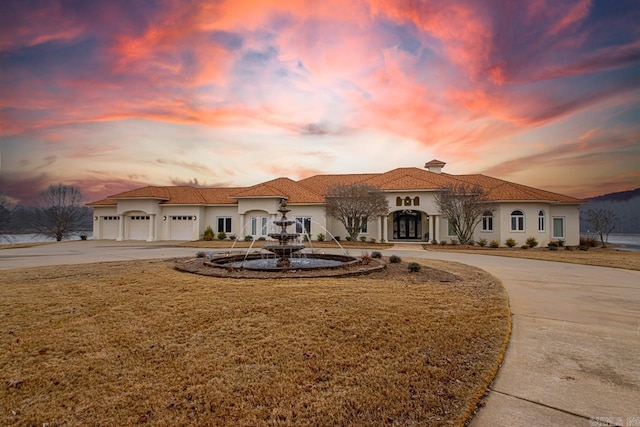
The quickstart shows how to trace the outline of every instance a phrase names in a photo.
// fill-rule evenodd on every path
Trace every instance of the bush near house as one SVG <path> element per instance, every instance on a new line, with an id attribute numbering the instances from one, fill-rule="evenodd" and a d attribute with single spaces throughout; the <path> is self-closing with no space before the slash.
<path id="1" fill-rule="evenodd" d="M 367 239 L 366 236 L 361 236 L 360 239 L 360 241 L 364 243 L 364 241 L 365 243 Z"/>
<path id="2" fill-rule="evenodd" d="M 238 237 L 234 234 L 231 234 L 229 237 L 230 240 L 235 241 L 237 238 Z"/>
<path id="3" fill-rule="evenodd" d="M 534 237 L 528 237 L 526 241 L 526 245 L 531 248 L 533 248 L 537 246 L 538 244 L 538 242 L 536 238 Z"/>
<path id="4" fill-rule="evenodd" d="M 326 237 L 325 234 L 321 233 L 320 233 L 317 236 L 317 241 L 322 242 L 323 240 L 324 242 Z"/>
<path id="5" fill-rule="evenodd" d="M 550 242 L 548 245 L 548 249 L 552 251 L 557 251 L 558 247 L 558 243 L 556 242 Z"/>
<path id="6" fill-rule="evenodd" d="M 501 245 L 500 244 L 497 240 L 492 240 L 489 244 L 490 247 L 493 248 L 497 248 Z"/>
<path id="7" fill-rule="evenodd" d="M 512 238 L 510 238 L 505 241 L 505 245 L 511 248 L 513 248 L 517 244 L 515 240 Z"/>
<path id="8" fill-rule="evenodd" d="M 208 241 L 210 241 L 214 239 L 214 233 L 210 225 L 205 230 L 203 234 L 203 240 Z"/>
<path id="9" fill-rule="evenodd" d="M 477 241 L 479 242 L 477 242 L 480 247 L 484 247 L 488 244 L 487 239 L 483 238 L 482 238 Z"/>
<path id="10" fill-rule="evenodd" d="M 218 239 L 220 240 L 224 240 L 228 237 L 227 236 L 225 232 L 219 232 L 217 235 Z"/>
<path id="11" fill-rule="evenodd" d="M 247 242 L 248 242 L 253 240 L 253 236 L 251 235 L 247 235 L 244 237 L 244 241 Z"/>
<path id="12" fill-rule="evenodd" d="M 378 259 L 382 257 L 382 256 L 381 252 L 377 251 L 373 251 L 371 254 L 371 258 L 375 258 Z"/>

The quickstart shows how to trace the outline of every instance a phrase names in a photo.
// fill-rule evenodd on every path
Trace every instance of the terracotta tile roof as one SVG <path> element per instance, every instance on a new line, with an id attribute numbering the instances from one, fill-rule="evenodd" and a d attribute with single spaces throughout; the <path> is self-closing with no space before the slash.
<path id="1" fill-rule="evenodd" d="M 279 178 L 249 187 L 234 194 L 230 197 L 237 198 L 270 197 L 280 197 L 287 198 L 288 203 L 324 203 L 324 198 L 320 195 L 292 180 L 288 178 Z"/>
<path id="2" fill-rule="evenodd" d="M 399 168 L 385 173 L 357 174 L 316 175 L 296 182 L 288 178 L 279 178 L 249 187 L 217 188 L 196 188 L 185 186 L 170 186 L 162 187 L 148 186 L 112 195 L 105 199 L 86 204 L 90 206 L 115 206 L 119 199 L 145 198 L 160 199 L 162 204 L 236 204 L 238 198 L 286 197 L 289 203 L 324 203 L 324 197 L 331 185 L 344 185 L 362 183 L 378 187 L 387 191 L 404 191 L 435 190 L 449 187 L 460 183 L 477 184 L 486 189 L 490 200 L 501 201 L 545 201 L 559 203 L 583 203 L 583 200 L 479 174 L 467 175 L 454 175 L 430 172 L 419 168 Z"/>
<path id="3" fill-rule="evenodd" d="M 398 168 L 365 181 L 365 183 L 378 187 L 384 190 L 419 190 L 421 189 L 432 190 L 444 188 L 453 185 L 456 181 L 448 175 L 430 172 L 419 168 Z"/>
<path id="4" fill-rule="evenodd" d="M 501 201 L 507 201 L 511 200 L 518 201 L 547 201 L 559 203 L 584 203 L 584 201 L 573 197 L 560 194 L 499 179 L 483 175 L 455 175 L 455 178 L 473 184 L 478 184 L 488 192 L 488 196 L 490 200 Z"/>
<path id="5" fill-rule="evenodd" d="M 328 190 L 331 185 L 350 185 L 358 183 L 380 175 L 381 174 L 335 174 L 333 175 L 317 175 L 300 180 L 298 183 L 317 194 L 323 195 L 327 194 Z"/>
<path id="6" fill-rule="evenodd" d="M 205 200 L 207 204 L 236 204 L 237 200 L 231 198 L 231 195 L 236 193 L 244 189 L 246 187 L 225 187 L 221 188 L 198 188 L 199 192 Z"/>
<path id="7" fill-rule="evenodd" d="M 167 189 L 171 187 L 165 187 L 147 186 L 119 193 L 107 197 L 110 199 L 117 199 L 140 198 L 151 198 L 158 199 L 169 200 L 169 194 Z"/>
<path id="8" fill-rule="evenodd" d="M 86 204 L 86 206 L 117 206 L 117 200 L 107 199 L 103 199 L 97 201 L 91 202 Z"/>

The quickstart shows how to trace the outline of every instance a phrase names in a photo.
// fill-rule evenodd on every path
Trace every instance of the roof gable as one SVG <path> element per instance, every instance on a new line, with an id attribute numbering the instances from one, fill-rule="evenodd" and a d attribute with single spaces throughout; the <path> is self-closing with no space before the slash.
<path id="1" fill-rule="evenodd" d="M 323 203 L 325 198 L 294 181 L 288 178 L 278 178 L 273 180 L 250 187 L 233 194 L 231 197 L 236 198 L 254 198 L 275 197 L 286 198 L 289 203 Z"/>

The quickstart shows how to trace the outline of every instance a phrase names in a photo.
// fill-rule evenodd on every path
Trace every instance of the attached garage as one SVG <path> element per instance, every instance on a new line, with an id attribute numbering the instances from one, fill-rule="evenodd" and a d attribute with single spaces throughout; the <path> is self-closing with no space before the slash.
<path id="1" fill-rule="evenodd" d="M 120 216 L 103 216 L 99 218 L 100 222 L 101 232 L 101 239 L 118 239 L 119 225 Z"/>
<path id="2" fill-rule="evenodd" d="M 129 240 L 147 240 L 149 236 L 149 225 L 150 217 L 147 215 L 134 215 L 128 217 L 129 227 Z"/>
<path id="3" fill-rule="evenodd" d="M 170 216 L 170 240 L 194 240 L 193 236 L 194 218 L 193 216 Z"/>

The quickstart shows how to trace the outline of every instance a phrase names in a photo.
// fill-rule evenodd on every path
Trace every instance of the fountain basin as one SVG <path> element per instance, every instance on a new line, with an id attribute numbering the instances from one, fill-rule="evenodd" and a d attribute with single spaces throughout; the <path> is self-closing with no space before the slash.
<path id="1" fill-rule="evenodd" d="M 242 269 L 255 271 L 278 272 L 292 270 L 336 269 L 353 265 L 360 262 L 359 258 L 343 255 L 321 254 L 305 254 L 295 257 L 289 258 L 290 264 L 286 266 L 279 266 L 277 257 L 265 258 L 259 254 L 253 254 L 248 256 L 242 255 L 227 256 L 216 258 L 205 262 L 206 265 L 225 268 L 228 270 L 238 270 Z"/>

